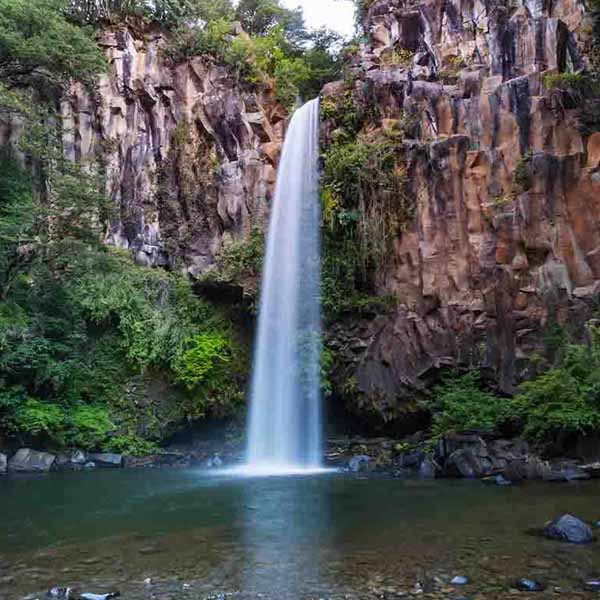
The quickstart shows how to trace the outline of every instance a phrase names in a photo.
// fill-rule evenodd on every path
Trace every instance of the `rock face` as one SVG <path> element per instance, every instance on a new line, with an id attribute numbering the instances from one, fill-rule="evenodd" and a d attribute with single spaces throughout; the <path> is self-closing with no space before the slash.
<path id="1" fill-rule="evenodd" d="M 175 65 L 165 51 L 169 42 L 158 28 L 139 31 L 123 26 L 108 30 L 98 36 L 109 62 L 108 72 L 100 80 L 95 94 L 91 96 L 78 84 L 62 102 L 67 155 L 78 161 L 101 160 L 107 176 L 107 191 L 119 211 L 107 234 L 107 243 L 131 250 L 141 264 L 184 267 L 194 276 L 210 266 L 226 238 L 242 239 L 254 225 L 262 226 L 275 179 L 274 165 L 281 143 L 286 114 L 267 88 L 257 91 L 240 85 L 230 72 L 207 57 L 196 57 Z"/>
<path id="2" fill-rule="evenodd" d="M 9 471 L 19 473 L 25 473 L 48 472 L 52 467 L 55 461 L 55 455 L 45 452 L 40 452 L 33 450 L 24 448 L 19 450 L 8 462 L 8 467 Z"/>
<path id="3" fill-rule="evenodd" d="M 501 390 L 510 394 L 530 369 L 528 357 L 543 349 L 544 330 L 555 322 L 581 332 L 600 290 L 600 127 L 581 129 L 579 109 L 562 93 L 549 90 L 544 76 L 585 67 L 590 43 L 590 17 L 580 0 L 558 2 L 455 0 L 376 0 L 369 4 L 365 23 L 368 39 L 353 59 L 354 97 L 374 113 L 369 130 L 388 131 L 402 127 L 408 182 L 416 216 L 396 239 L 387 265 L 378 276 L 376 293 L 396 297 L 399 305 L 390 314 L 335 323 L 329 339 L 347 360 L 339 375 L 340 382 L 353 378 L 361 398 L 351 409 L 382 424 L 405 417 L 415 391 L 424 387 L 439 368 L 459 365 L 484 368 L 495 377 Z M 343 93 L 344 83 L 328 85 L 323 94 L 333 100 Z"/>

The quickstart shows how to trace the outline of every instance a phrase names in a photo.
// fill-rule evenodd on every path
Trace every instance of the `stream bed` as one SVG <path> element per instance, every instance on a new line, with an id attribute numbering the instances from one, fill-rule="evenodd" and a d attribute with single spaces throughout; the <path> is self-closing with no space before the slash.
<path id="1" fill-rule="evenodd" d="M 416 481 L 335 473 L 304 477 L 248 478 L 209 474 L 198 470 L 123 470 L 54 474 L 46 476 L 0 479 L 0 599 L 40 598 L 50 586 L 62 585 L 89 592 L 119 590 L 125 600 L 151 599 L 252 598 L 274 599 L 363 598 L 508 598 L 523 594 L 514 590 L 514 582 L 523 576 L 541 581 L 548 587 L 536 597 L 588 598 L 600 596 L 584 590 L 584 581 L 600 578 L 600 540 L 584 547 L 546 540 L 527 531 L 567 510 L 590 522 L 600 520 L 600 481 L 566 484 L 530 483 L 512 487 L 487 486 L 477 481 Z M 470 578 L 467 586 L 451 586 L 450 579 L 458 574 Z"/>

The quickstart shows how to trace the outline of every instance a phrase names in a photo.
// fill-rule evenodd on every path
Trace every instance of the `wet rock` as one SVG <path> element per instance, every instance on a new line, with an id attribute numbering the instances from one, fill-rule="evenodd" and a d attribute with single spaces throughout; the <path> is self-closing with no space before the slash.
<path id="1" fill-rule="evenodd" d="M 114 598 L 120 597 L 120 592 L 116 591 L 118 592 L 113 592 L 106 594 L 82 593 L 80 596 L 80 600 L 110 600 Z"/>
<path id="2" fill-rule="evenodd" d="M 7 472 L 7 464 L 8 460 L 6 455 L 1 453 L 0 454 L 0 476 L 6 474 Z"/>
<path id="3" fill-rule="evenodd" d="M 355 473 L 368 471 L 370 467 L 370 457 L 366 455 L 355 455 L 349 462 L 348 467 L 350 471 Z"/>
<path id="4" fill-rule="evenodd" d="M 531 579 L 525 578 L 521 578 L 516 583 L 516 588 L 521 591 L 528 592 L 540 592 L 544 590 L 545 586 L 540 582 Z"/>
<path id="5" fill-rule="evenodd" d="M 584 586 L 587 591 L 595 592 L 596 593 L 600 592 L 600 580 L 589 580 L 584 583 Z"/>
<path id="6" fill-rule="evenodd" d="M 8 462 L 8 468 L 10 472 L 24 473 L 47 472 L 52 468 L 56 458 L 54 454 L 23 448 L 19 450 Z"/>
<path id="7" fill-rule="evenodd" d="M 124 456 L 124 468 L 152 468 L 160 465 L 160 456 L 156 455 L 151 455 L 147 456 L 140 457 L 132 456 Z"/>
<path id="8" fill-rule="evenodd" d="M 89 454 L 88 457 L 89 461 L 93 462 L 97 467 L 104 468 L 121 468 L 123 465 L 123 457 L 121 454 L 107 453 L 101 453 L 97 454 Z"/>
<path id="9" fill-rule="evenodd" d="M 223 464 L 222 460 L 218 454 L 214 454 L 211 458 L 210 457 L 206 463 L 206 467 L 209 469 L 221 468 Z"/>
<path id="10" fill-rule="evenodd" d="M 600 462 L 590 463 L 591 464 L 582 465 L 579 467 L 580 471 L 581 471 L 587 474 L 592 478 L 600 478 Z"/>
<path id="11" fill-rule="evenodd" d="M 67 587 L 53 587 L 47 591 L 44 597 L 45 600 L 68 600 L 71 596 L 71 589 Z"/>
<path id="12" fill-rule="evenodd" d="M 436 466 L 430 458 L 425 458 L 420 464 L 418 474 L 420 479 L 434 479 L 436 476 Z"/>
<path id="13" fill-rule="evenodd" d="M 86 470 L 92 470 L 96 468 L 96 466 L 95 462 L 89 461 L 83 465 L 83 468 Z"/>
<path id="14" fill-rule="evenodd" d="M 448 473 L 455 476 L 459 476 L 467 478 L 480 478 L 490 474 L 492 470 L 492 463 L 483 445 L 477 448 L 466 448 L 454 451 L 449 457 L 446 466 Z"/>
<path id="15" fill-rule="evenodd" d="M 458 575 L 460 576 L 456 576 L 449 582 L 453 585 L 458 585 L 460 586 L 469 584 L 469 580 L 466 576 L 462 576 Z"/>
<path id="16" fill-rule="evenodd" d="M 580 519 L 570 514 L 564 514 L 545 526 L 544 531 L 544 535 L 551 539 L 577 544 L 586 544 L 593 541 L 593 535 L 591 527 Z"/>

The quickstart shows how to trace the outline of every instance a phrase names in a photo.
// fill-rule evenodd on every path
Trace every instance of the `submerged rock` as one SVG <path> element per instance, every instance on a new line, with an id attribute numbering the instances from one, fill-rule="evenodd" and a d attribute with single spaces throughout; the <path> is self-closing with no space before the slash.
<path id="1" fill-rule="evenodd" d="M 68 600 L 71 596 L 71 589 L 67 587 L 53 587 L 46 592 L 45 597 L 44 595 L 45 600 Z"/>
<path id="2" fill-rule="evenodd" d="M 593 535 L 591 527 L 580 519 L 570 514 L 566 514 L 559 517 L 545 526 L 544 531 L 544 535 L 551 539 L 577 544 L 585 544 L 593 541 Z"/>
<path id="3" fill-rule="evenodd" d="M 42 472 L 48 472 L 52 467 L 57 457 L 53 454 L 24 448 L 19 450 L 8 462 L 8 469 L 13 472 L 29 473 Z"/>
<path id="4" fill-rule="evenodd" d="M 525 578 L 521 578 L 516 583 L 516 588 L 521 591 L 530 592 L 540 592 L 544 590 L 545 586 L 541 583 L 537 581 L 531 579 Z"/>
<path id="5" fill-rule="evenodd" d="M 349 462 L 348 467 L 350 471 L 356 473 L 361 472 L 365 472 L 369 470 L 370 462 L 370 457 L 366 455 L 355 455 Z"/>
<path id="6" fill-rule="evenodd" d="M 97 454 L 89 454 L 88 457 L 89 461 L 92 461 L 97 466 L 103 468 L 118 468 L 122 467 L 123 463 L 123 457 L 121 454 L 103 453 Z"/>

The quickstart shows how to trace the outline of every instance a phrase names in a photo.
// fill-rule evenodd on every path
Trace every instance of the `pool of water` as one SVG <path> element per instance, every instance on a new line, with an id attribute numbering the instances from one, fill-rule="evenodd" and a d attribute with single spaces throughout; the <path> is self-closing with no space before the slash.
<path id="1" fill-rule="evenodd" d="M 600 541 L 585 547 L 551 542 L 526 531 L 567 510 L 593 522 L 600 518 L 600 481 L 571 484 L 530 484 L 508 488 L 490 487 L 478 482 L 454 481 L 422 482 L 331 473 L 309 476 L 257 478 L 211 475 L 193 470 L 164 469 L 87 472 L 0 480 L 0 599 L 13 600 L 58 584 L 96 593 L 118 588 L 125 599 L 216 598 L 409 598 L 420 581 L 433 598 L 512 598 L 511 586 L 518 577 L 534 577 L 547 584 L 550 596 L 559 588 L 563 598 L 594 597 L 581 589 L 584 580 L 600 577 Z M 450 576 L 467 575 L 472 582 L 462 590 L 449 585 Z"/>

